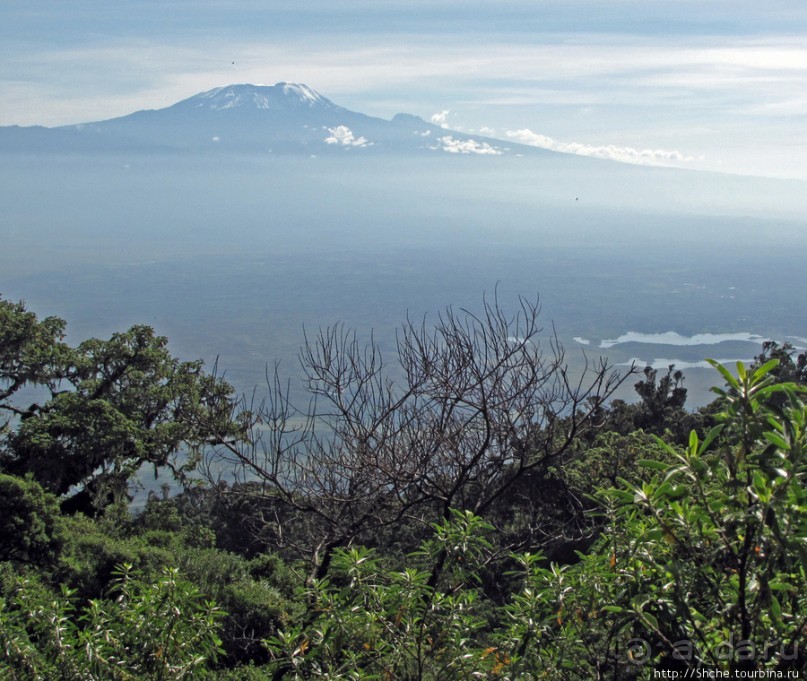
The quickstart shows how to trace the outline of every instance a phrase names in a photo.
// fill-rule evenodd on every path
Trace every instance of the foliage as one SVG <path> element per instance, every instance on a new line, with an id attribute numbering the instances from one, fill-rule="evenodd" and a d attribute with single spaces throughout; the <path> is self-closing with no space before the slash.
<path id="1" fill-rule="evenodd" d="M 763 341 L 761 353 L 755 359 L 753 368 L 757 368 L 766 364 L 772 359 L 778 360 L 778 364 L 770 371 L 778 382 L 791 382 L 803 385 L 807 383 L 807 351 L 798 352 L 791 343 L 786 342 L 780 345 L 773 340 Z"/>
<path id="2" fill-rule="evenodd" d="M 620 480 L 626 480 L 635 484 L 649 476 L 647 469 L 642 467 L 639 462 L 644 459 L 650 458 L 671 461 L 672 457 L 666 444 L 659 443 L 657 438 L 642 430 L 636 430 L 624 435 L 612 431 L 600 432 L 588 446 L 576 452 L 574 457 L 565 465 L 556 472 L 579 497 L 589 497 L 602 490 L 617 486 Z"/>
<path id="3" fill-rule="evenodd" d="M 130 535 L 125 526 L 106 517 L 95 519 L 79 515 L 64 518 L 65 538 L 63 550 L 54 568 L 54 577 L 59 583 L 70 587 L 78 597 L 85 599 L 99 598 L 106 594 L 113 584 L 118 566 L 122 564 L 131 564 L 144 579 L 156 579 L 165 568 L 175 565 L 174 544 L 181 538 L 177 536 L 168 547 L 153 535 Z"/>
<path id="4" fill-rule="evenodd" d="M 719 366 L 728 386 L 719 392 L 727 403 L 719 425 L 702 440 L 693 432 L 688 447 L 681 451 L 660 441 L 646 451 L 664 456 L 636 461 L 649 473 L 642 481 L 621 484 L 599 494 L 605 529 L 594 549 L 569 565 L 549 564 L 541 554 L 514 555 L 519 585 L 492 619 L 486 617 L 479 576 L 494 557 L 485 538 L 491 527 L 471 514 L 454 512 L 450 522 L 435 526 L 435 535 L 402 571 L 393 568 L 378 552 L 360 548 L 337 550 L 330 578 L 315 582 L 307 593 L 313 618 L 268 641 L 279 661 L 275 678 L 381 678 L 436 679 L 460 678 L 563 679 L 648 678 L 651 670 L 801 670 L 805 665 L 805 627 L 807 623 L 807 464 L 807 409 L 795 384 L 775 384 L 770 375 L 775 361 L 750 372 L 740 366 L 736 378 Z M 432 567 L 443 562 L 440 581 L 431 584 Z M 776 406 L 778 396 L 786 397 L 785 407 Z"/>
<path id="5" fill-rule="evenodd" d="M 528 588 L 544 604 L 540 647 L 534 638 L 531 651 L 522 658 L 534 674 L 543 664 L 559 670 L 559 678 L 575 679 L 641 676 L 643 669 L 780 670 L 804 668 L 807 618 L 807 414 L 802 394 L 794 384 L 775 384 L 770 376 L 775 360 L 749 372 L 739 363 L 737 378 L 718 365 L 728 387 L 717 391 L 726 404 L 718 425 L 701 441 L 694 432 L 684 453 L 668 448 L 673 464 L 649 459 L 641 463 L 656 475 L 642 484 L 612 489 L 603 495 L 610 523 L 597 549 L 570 568 L 532 568 L 527 578 Z M 775 406 L 774 397 L 785 397 L 783 408 Z"/>
<path id="6" fill-rule="evenodd" d="M 39 322 L 21 303 L 13 304 L 0 299 L 0 409 L 11 415 L 0 442 L 0 468 L 17 476 L 29 473 L 47 490 L 60 496 L 73 491 L 72 510 L 87 510 L 92 500 L 98 507 L 125 496 L 130 479 L 146 462 L 156 467 L 169 466 L 179 477 L 194 467 L 200 447 L 238 434 L 232 419 L 232 388 L 219 378 L 204 373 L 201 362 L 181 362 L 167 351 L 167 340 L 146 326 L 136 326 L 107 340 L 90 339 L 73 349 L 62 342 L 65 322 L 52 317 Z M 13 403 L 12 396 L 23 386 L 44 386 L 49 397 L 42 403 L 23 408 Z M 182 459 L 176 457 L 180 453 L 192 455 Z"/>
<path id="7" fill-rule="evenodd" d="M 398 346 L 402 384 L 392 382 L 372 341 L 366 348 L 339 327 L 322 331 L 302 352 L 315 405 L 306 414 L 294 410 L 277 380 L 266 404 L 234 419 L 229 385 L 168 353 L 165 341 L 145 326 L 71 347 L 63 342 L 64 322 L 53 317 L 40 321 L 21 304 L 0 302 L 0 450 L 0 679 L 274 679 L 395 679 L 421 681 L 464 679 L 648 679 L 660 671 L 782 672 L 807 669 L 807 417 L 804 361 L 790 346 L 767 343 L 750 369 L 738 363 L 736 375 L 714 362 L 726 385 L 702 414 L 685 413 L 683 377 L 671 366 L 665 375 L 646 368 L 635 404 L 602 401 L 620 381 L 601 363 L 588 381 L 570 377 L 557 344 L 545 354 L 536 345 L 538 304 L 525 303 L 513 319 L 487 303 L 482 316 L 448 310 L 432 332 L 408 322 Z M 243 478 L 150 498 L 143 513 L 133 519 L 122 498 L 131 475 L 144 463 L 172 467 L 181 478 L 209 443 L 218 443 Z M 75 514 L 82 496 L 95 498 L 97 514 Z M 20 405 L 24 388 L 34 388 L 42 404 Z"/>
<path id="8" fill-rule="evenodd" d="M 54 563 L 62 545 L 63 539 L 63 531 L 56 498 L 44 491 L 40 485 L 28 478 L 21 478 L 0 474 L 0 560 L 26 564 L 34 564 L 45 567 Z"/>
<path id="9" fill-rule="evenodd" d="M 275 633 L 280 625 L 294 616 L 298 609 L 292 600 L 293 589 L 290 585 L 293 579 L 284 563 L 274 556 L 266 555 L 251 560 L 213 547 L 210 542 L 211 535 L 194 526 L 184 527 L 182 520 L 170 512 L 170 501 L 150 502 L 147 512 L 135 520 L 112 517 L 91 518 L 81 515 L 64 518 L 65 542 L 63 551 L 51 569 L 53 582 L 66 586 L 81 600 L 102 598 L 115 585 L 119 564 L 131 564 L 143 580 L 157 580 L 165 570 L 177 569 L 179 575 L 219 604 L 223 613 L 219 631 L 223 653 L 219 663 L 228 665 L 250 661 L 266 661 L 267 654 L 261 643 L 262 639 Z M 155 529 L 168 525 L 172 529 Z M 159 509 L 165 514 L 161 520 Z"/>
<path id="10" fill-rule="evenodd" d="M 8 400 L 25 385 L 44 386 L 54 389 L 61 378 L 71 352 L 68 346 L 63 343 L 65 322 L 59 318 L 51 317 L 39 321 L 34 313 L 28 312 L 22 302 L 14 303 L 0 298 L 0 409 L 9 415 L 22 416 L 28 412 L 13 406 Z M 4 432 L 8 425 L 7 420 L 0 429 L 0 433 Z"/>
<path id="11" fill-rule="evenodd" d="M 91 600 L 85 607 L 78 609 L 71 591 L 65 588 L 58 594 L 50 593 L 34 580 L 20 578 L 0 602 L 0 671 L 5 679 L 48 681 L 52 679 L 69 680 L 127 681 L 144 680 L 162 681 L 201 678 L 206 667 L 220 652 L 218 631 L 221 614 L 213 603 L 205 600 L 191 583 L 181 580 L 175 570 L 168 570 L 155 582 L 144 582 L 125 565 L 119 569 L 112 593 L 114 600 Z"/>
<path id="12" fill-rule="evenodd" d="M 674 365 L 669 365 L 665 373 L 660 376 L 658 370 L 648 366 L 642 370 L 643 378 L 635 384 L 634 388 L 639 400 L 631 404 L 619 399 L 600 405 L 595 416 L 600 425 L 600 430 L 628 435 L 638 430 L 665 438 L 668 442 L 681 445 L 686 444 L 690 430 L 702 430 L 701 414 L 688 412 L 684 407 L 686 402 L 687 390 L 684 386 L 684 375 L 680 370 L 676 370 Z M 597 431 L 591 431 L 587 434 L 581 434 L 581 441 L 591 445 L 591 437 Z"/>
<path id="13" fill-rule="evenodd" d="M 660 427 L 668 427 L 674 418 L 682 413 L 686 399 L 687 391 L 683 386 L 683 373 L 670 365 L 665 375 L 657 380 L 657 370 L 650 367 L 645 367 L 644 372 L 645 380 L 637 382 L 635 389 L 641 399 L 641 409 L 634 422 L 636 427 L 646 430 L 656 429 Z"/>
<path id="14" fill-rule="evenodd" d="M 435 524 L 433 538 L 410 557 L 410 565 L 399 571 L 389 569 L 388 563 L 374 550 L 362 548 L 339 549 L 334 554 L 331 577 L 314 582 L 305 593 L 314 617 L 309 621 L 285 629 L 266 642 L 277 661 L 274 674 L 294 679 L 377 679 L 431 679 L 472 678 L 487 670 L 502 669 L 505 663 L 479 643 L 479 635 L 489 624 L 484 614 L 477 571 L 490 555 L 491 545 L 485 537 L 494 528 L 472 513 L 453 511 L 449 520 Z M 434 585 L 430 584 L 433 565 L 443 562 L 440 580 Z"/>
<path id="15" fill-rule="evenodd" d="M 170 564 L 178 567 L 185 578 L 216 600 L 226 614 L 222 621 L 223 664 L 264 662 L 269 658 L 261 640 L 276 633 L 277 629 L 301 613 L 302 605 L 294 601 L 296 589 L 300 580 L 278 555 L 263 553 L 250 558 L 216 546 L 215 533 L 195 516 L 188 518 L 182 511 L 181 499 L 159 499 L 152 495 L 144 511 L 132 524 L 133 535 L 129 541 L 153 550 L 159 546 L 170 550 Z M 192 490 L 190 495 L 197 498 L 199 490 Z"/>

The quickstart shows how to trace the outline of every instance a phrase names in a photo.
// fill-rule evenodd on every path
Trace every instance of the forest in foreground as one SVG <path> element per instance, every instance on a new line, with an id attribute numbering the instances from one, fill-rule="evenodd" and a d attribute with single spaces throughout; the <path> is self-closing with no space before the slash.
<path id="1" fill-rule="evenodd" d="M 538 303 L 523 299 L 507 314 L 495 296 L 483 301 L 479 314 L 447 308 L 432 326 L 407 319 L 399 329 L 393 358 L 341 325 L 304 337 L 300 357 L 307 400 L 299 405 L 292 381 L 269 369 L 265 389 L 244 397 L 199 361 L 183 361 L 170 354 L 167 340 L 145 325 L 73 346 L 65 341 L 65 320 L 38 317 L 22 303 L 0 298 L 0 680 L 259 679 L 379 679 L 383 680 L 741 678 L 799 678 L 807 664 L 807 354 L 767 341 L 753 364 L 727 368 L 715 362 L 715 400 L 698 411 L 688 411 L 682 373 L 637 367 L 618 373 L 603 360 L 590 360 L 584 371 L 570 369 L 560 343 L 541 335 Z M 130 508 L 130 494 L 147 469 L 174 479 L 135 513 Z M 612 397 L 625 381 L 636 388 L 633 403 Z"/>

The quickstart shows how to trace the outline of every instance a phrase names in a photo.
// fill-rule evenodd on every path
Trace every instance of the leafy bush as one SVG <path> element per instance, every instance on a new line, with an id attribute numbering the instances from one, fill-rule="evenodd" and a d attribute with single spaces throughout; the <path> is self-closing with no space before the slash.
<path id="1" fill-rule="evenodd" d="M 378 678 L 403 679 L 470 678 L 484 669 L 492 669 L 501 663 L 478 641 L 478 634 L 487 626 L 476 571 L 490 554 L 491 545 L 485 537 L 493 528 L 471 512 L 454 511 L 450 518 L 433 526 L 434 536 L 411 558 L 412 566 L 399 571 L 390 569 L 379 553 L 367 548 L 338 549 L 334 554 L 331 577 L 314 582 L 306 592 L 311 616 L 305 621 L 293 624 L 268 640 L 267 645 L 276 661 L 274 674 L 296 679 L 321 678 L 369 679 Z"/>
<path id="2" fill-rule="evenodd" d="M 665 446 L 672 463 L 651 459 L 639 463 L 655 474 L 644 483 L 607 490 L 601 496 L 608 518 L 607 530 L 595 549 L 576 565 L 563 568 L 527 562 L 525 588 L 511 606 L 512 633 L 506 643 L 519 649 L 512 662 L 520 672 L 538 674 L 541 669 L 555 669 L 558 678 L 640 677 L 651 668 L 669 670 L 802 670 L 807 662 L 805 635 L 807 600 L 807 413 L 803 399 L 804 390 L 791 383 L 777 385 L 770 377 L 775 360 L 749 372 L 739 363 L 737 378 L 718 366 L 728 385 L 717 391 L 725 404 L 717 426 L 701 441 L 693 431 L 685 452 Z M 534 631 L 523 629 L 530 612 L 537 617 Z"/>
<path id="3" fill-rule="evenodd" d="M 78 609 L 72 592 L 64 587 L 59 594 L 53 594 L 35 580 L 19 578 L 11 592 L 5 595 L 0 603 L 0 670 L 6 678 L 22 681 L 61 679 L 65 680 L 130 681 L 134 679 L 157 681 L 202 678 L 209 663 L 215 660 L 220 651 L 218 632 L 221 613 L 212 602 L 206 601 L 193 585 L 179 578 L 177 570 L 168 570 L 155 582 L 142 581 L 129 566 L 125 565 L 118 570 L 112 594 L 115 600 L 91 600 L 84 608 Z"/>
<path id="4" fill-rule="evenodd" d="M 45 567 L 54 562 L 61 548 L 63 541 L 63 530 L 56 498 L 45 492 L 39 484 L 29 478 L 21 478 L 0 474 L 0 560 L 8 560 L 24 564 L 33 564 Z"/>

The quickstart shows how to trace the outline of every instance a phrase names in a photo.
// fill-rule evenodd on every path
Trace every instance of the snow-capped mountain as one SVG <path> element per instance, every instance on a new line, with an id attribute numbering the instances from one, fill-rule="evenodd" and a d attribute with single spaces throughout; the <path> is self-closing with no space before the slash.
<path id="1" fill-rule="evenodd" d="M 510 144 L 449 131 L 408 114 L 399 114 L 389 121 L 352 111 L 340 106 L 303 84 L 281 82 L 271 86 L 247 84 L 228 85 L 197 94 L 164 109 L 139 111 L 116 119 L 55 128 L 21 128 L 16 126 L 0 128 L 0 151 L 146 151 L 285 153 L 329 154 L 350 152 L 368 154 L 391 152 L 406 153 L 502 154 Z M 521 153 L 546 153 L 525 146 Z"/>
<path id="2" fill-rule="evenodd" d="M 179 110 L 191 108 L 217 110 L 244 108 L 254 108 L 266 110 L 294 110 L 319 108 L 334 111 L 346 111 L 304 84 L 282 82 L 272 86 L 245 84 L 220 87 L 194 96 L 171 107 Z"/>

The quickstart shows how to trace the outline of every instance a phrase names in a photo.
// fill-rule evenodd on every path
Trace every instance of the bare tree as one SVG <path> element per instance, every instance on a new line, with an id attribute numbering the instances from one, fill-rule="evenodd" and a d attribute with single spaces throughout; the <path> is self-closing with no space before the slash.
<path id="1" fill-rule="evenodd" d="M 446 309 L 432 326 L 407 319 L 397 334 L 397 365 L 387 368 L 373 339 L 363 346 L 355 333 L 337 325 L 306 338 L 300 357 L 312 402 L 305 411 L 293 408 L 288 391 L 275 370 L 266 402 L 255 407 L 248 442 L 226 445 L 217 455 L 233 468 L 241 484 L 227 488 L 232 492 L 259 496 L 272 511 L 261 520 L 274 529 L 278 543 L 289 542 L 283 531 L 290 522 L 306 524 L 305 545 L 296 546 L 310 558 L 313 578 L 327 572 L 331 551 L 369 533 L 413 517 L 426 522 L 449 517 L 452 507 L 482 514 L 527 472 L 549 464 L 568 450 L 579 430 L 592 426 L 592 415 L 633 370 L 622 377 L 601 359 L 572 374 L 554 333 L 544 349 L 539 342 L 539 303 L 520 298 L 517 313 L 506 315 L 495 295 L 492 302 L 484 298 L 481 314 Z"/>

